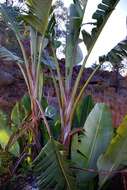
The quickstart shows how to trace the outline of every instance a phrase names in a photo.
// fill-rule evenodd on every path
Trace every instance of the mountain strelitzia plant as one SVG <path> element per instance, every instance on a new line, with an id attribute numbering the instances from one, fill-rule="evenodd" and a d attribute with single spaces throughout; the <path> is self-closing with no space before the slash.
<path id="1" fill-rule="evenodd" d="M 80 81 L 88 59 L 101 32 L 113 10 L 114 10 L 119 0 L 102 0 L 92 18 L 96 21 L 93 23 L 94 27 L 90 34 L 83 29 L 82 28 L 84 15 L 89 0 L 73 0 L 73 2 L 70 6 L 67 23 L 66 47 L 65 52 L 65 76 L 63 77 L 60 70 L 60 66 L 56 55 L 57 43 L 55 39 L 55 16 L 52 4 L 52 0 L 26 0 L 27 9 L 20 19 L 29 26 L 30 36 L 30 53 L 27 54 L 22 42 L 23 41 L 17 23 L 6 10 L 5 6 L 1 4 L 1 13 L 14 32 L 21 48 L 23 56 L 23 60 L 16 58 L 23 75 L 26 83 L 31 104 L 31 114 L 27 117 L 28 121 L 27 130 L 32 131 L 32 138 L 36 143 L 39 154 L 32 163 L 32 168 L 34 173 L 37 177 L 37 181 L 41 189 L 65 189 L 69 190 L 73 189 L 94 189 L 94 181 L 97 173 L 90 173 L 90 167 L 97 172 L 97 161 L 100 155 L 104 153 L 113 135 L 111 115 L 106 105 L 102 104 L 97 104 L 94 106 L 90 96 L 82 100 L 84 91 L 100 65 L 93 71 L 85 83 L 79 88 Z M 53 61 L 54 67 L 49 64 L 49 67 L 57 98 L 59 107 L 59 115 L 60 129 L 57 137 L 52 134 L 50 123 L 47 119 L 43 106 L 43 91 L 44 79 L 42 66 L 44 49 L 45 49 L 47 38 L 50 47 L 51 55 L 47 57 Z M 82 34 L 83 40 L 87 48 L 87 53 L 73 86 L 72 85 L 72 78 L 73 68 L 76 64 L 77 50 L 80 34 Z M 40 122 L 45 125 L 48 135 L 46 138 L 45 144 L 40 151 L 41 143 L 39 142 L 38 135 L 40 126 Z M 1 49 L 0 55 L 3 59 L 13 55 L 8 55 L 8 51 L 3 51 L 3 54 Z M 98 164 L 100 169 L 103 168 L 99 163 L 103 164 L 100 157 Z M 53 127 L 59 127 L 55 122 Z M 53 71 L 55 67 L 56 72 Z"/>

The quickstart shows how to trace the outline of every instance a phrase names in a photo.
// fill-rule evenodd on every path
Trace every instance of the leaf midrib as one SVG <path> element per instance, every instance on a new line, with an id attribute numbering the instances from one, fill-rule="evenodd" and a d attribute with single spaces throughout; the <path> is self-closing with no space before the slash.
<path id="1" fill-rule="evenodd" d="M 103 107 L 103 110 L 100 115 L 98 122 L 98 124 L 97 128 L 94 138 L 95 139 L 91 142 L 93 142 L 92 145 L 91 152 L 90 150 L 90 155 L 88 160 L 88 164 L 87 165 L 89 166 L 90 161 L 92 157 L 93 152 L 95 145 L 96 140 L 98 135 L 98 130 L 99 132 L 101 120 L 104 109 Z"/>
<path id="2" fill-rule="evenodd" d="M 59 165 L 61 169 L 63 175 L 65 179 L 65 180 L 67 183 L 69 190 L 72 190 L 68 179 L 66 175 L 66 171 L 65 173 L 64 168 L 62 165 L 61 158 L 60 160 L 60 155 L 58 154 L 60 154 L 57 149 L 55 144 L 53 141 L 54 147 L 54 152 L 55 150 L 56 157 L 59 163 Z"/>
<path id="3" fill-rule="evenodd" d="M 120 162 L 119 159 L 120 161 L 120 157 L 118 156 L 117 155 L 116 161 L 115 161 L 113 165 L 112 163 L 112 166 L 108 172 L 110 173 L 107 175 L 106 176 L 103 180 L 101 184 L 101 186 L 102 186 L 111 174 L 111 173 L 113 170 L 113 168 L 115 168 L 118 162 L 118 161 L 119 161 L 119 163 L 121 163 L 121 160 Z M 118 155 L 122 155 L 121 154 L 121 151 L 122 153 L 125 148 L 126 142 L 127 144 L 127 139 L 126 139 L 123 145 L 120 150 Z M 117 135 L 118 135 L 118 134 L 117 133 Z"/>

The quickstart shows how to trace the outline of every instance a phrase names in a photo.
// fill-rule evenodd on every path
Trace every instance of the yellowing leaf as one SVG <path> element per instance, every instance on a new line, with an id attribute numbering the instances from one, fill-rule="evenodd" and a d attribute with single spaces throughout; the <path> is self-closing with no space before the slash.
<path id="1" fill-rule="evenodd" d="M 0 110 L 0 144 L 3 149 L 5 149 L 6 146 L 8 142 L 11 135 L 12 135 L 12 131 L 11 130 L 8 126 L 8 123 L 6 115 L 2 112 Z M 19 154 L 19 148 L 20 150 L 19 145 L 17 141 L 10 149 L 9 151 L 16 156 L 20 155 Z"/>
<path id="2" fill-rule="evenodd" d="M 106 152 L 102 155 L 100 157 L 97 164 L 98 166 L 98 170 L 100 171 L 99 176 L 99 181 L 100 189 L 110 176 L 111 177 L 116 170 L 121 168 L 126 165 L 127 165 L 127 116 L 126 116 L 121 124 L 117 130 L 117 134 L 116 135 L 111 141 L 108 147 Z M 102 175 L 101 171 L 106 171 L 106 174 L 104 175 Z"/>

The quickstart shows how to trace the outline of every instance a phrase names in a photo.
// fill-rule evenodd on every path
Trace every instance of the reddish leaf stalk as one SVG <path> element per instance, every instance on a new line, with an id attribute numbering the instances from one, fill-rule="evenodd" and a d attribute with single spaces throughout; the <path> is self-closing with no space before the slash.
<path id="1" fill-rule="evenodd" d="M 126 168 L 125 170 L 114 170 L 112 171 L 108 170 L 110 171 L 106 170 L 100 170 L 100 171 L 95 169 L 89 168 L 88 169 L 86 168 L 72 167 L 71 168 L 71 169 L 78 170 L 86 172 L 97 173 L 98 174 L 99 173 L 103 175 L 105 175 L 112 174 L 110 175 L 115 174 L 122 174 L 127 173 L 127 172 Z"/>

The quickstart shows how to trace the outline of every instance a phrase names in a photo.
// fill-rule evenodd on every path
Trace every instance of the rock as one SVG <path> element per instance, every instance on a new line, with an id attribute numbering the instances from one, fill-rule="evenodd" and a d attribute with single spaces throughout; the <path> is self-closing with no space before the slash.
<path id="1" fill-rule="evenodd" d="M 6 86 L 11 84 L 14 83 L 15 78 L 14 80 L 14 78 L 10 73 L 3 71 L 0 70 L 0 86 Z"/>

